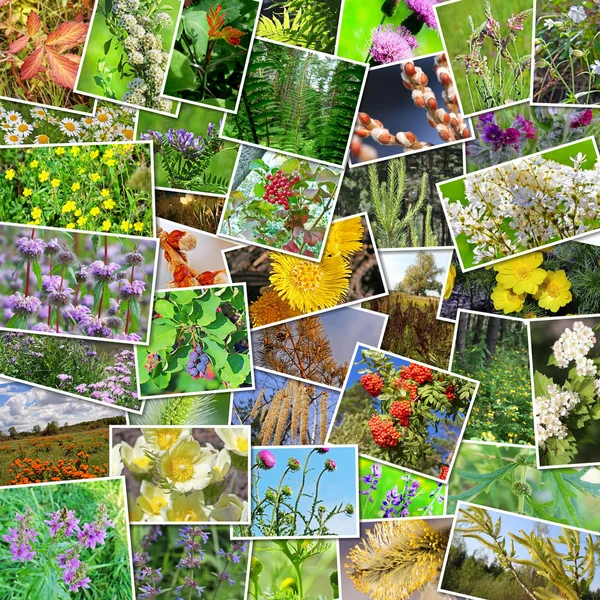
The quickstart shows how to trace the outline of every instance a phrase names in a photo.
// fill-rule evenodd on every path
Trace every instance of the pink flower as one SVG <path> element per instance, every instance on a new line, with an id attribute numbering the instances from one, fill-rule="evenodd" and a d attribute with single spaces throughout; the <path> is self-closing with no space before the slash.
<path id="1" fill-rule="evenodd" d="M 256 463 L 259 468 L 266 470 L 273 468 L 276 464 L 276 459 L 272 452 L 268 451 L 270 450 L 262 449 L 258 454 L 256 458 Z"/>
<path id="2" fill-rule="evenodd" d="M 332 472 L 336 470 L 337 469 L 337 465 L 334 460 L 330 459 L 326 459 L 324 463 L 324 467 L 327 471 Z"/>

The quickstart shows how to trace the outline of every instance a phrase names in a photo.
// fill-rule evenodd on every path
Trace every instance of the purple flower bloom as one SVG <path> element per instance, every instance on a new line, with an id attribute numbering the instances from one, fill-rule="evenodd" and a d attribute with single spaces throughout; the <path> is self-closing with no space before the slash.
<path id="1" fill-rule="evenodd" d="M 571 116 L 570 127 L 573 129 L 582 127 L 587 126 L 592 122 L 593 118 L 593 113 L 591 109 L 584 109 L 586 110 L 574 112 Z"/>
<path id="2" fill-rule="evenodd" d="M 14 313 L 20 315 L 32 315 L 36 313 L 41 306 L 41 302 L 39 299 L 32 296 L 22 296 L 18 291 L 16 293 L 10 296 L 8 300 L 9 306 Z"/>
<path id="3" fill-rule="evenodd" d="M 62 278 L 58 275 L 42 275 L 42 288 L 43 292 L 47 294 L 56 290 L 60 287 L 60 285 Z"/>
<path id="4" fill-rule="evenodd" d="M 488 112 L 490 113 L 486 113 L 479 115 L 479 123 L 485 124 L 490 123 L 496 123 L 495 116 L 496 115 L 492 112 Z"/>
<path id="5" fill-rule="evenodd" d="M 521 114 L 517 114 L 512 125 L 512 127 L 524 133 L 527 139 L 536 139 L 537 133 L 534 126 L 532 122 L 526 119 Z"/>
<path id="6" fill-rule="evenodd" d="M 146 141 L 151 141 L 155 144 L 153 144 L 154 151 L 158 152 L 162 152 L 163 141 L 163 137 L 161 133 L 150 129 L 147 133 L 140 134 L 140 139 Z"/>
<path id="7" fill-rule="evenodd" d="M 83 333 L 88 336 L 93 337 L 112 338 L 113 336 L 112 331 L 106 325 L 103 320 L 92 315 L 88 315 L 79 321 L 79 325 Z"/>
<path id="8" fill-rule="evenodd" d="M 504 130 L 494 123 L 487 123 L 481 131 L 481 138 L 484 142 L 492 145 L 494 150 L 498 150 L 504 146 L 514 146 L 518 145 L 521 136 L 519 130 L 514 128 L 508 128 Z"/>
<path id="9" fill-rule="evenodd" d="M 65 288 L 61 290 L 56 290 L 49 293 L 48 298 L 48 303 L 52 306 L 61 308 L 66 306 L 71 303 L 74 290 L 70 288 Z"/>
<path id="10" fill-rule="evenodd" d="M 11 560 L 14 562 L 27 562 L 32 560 L 36 554 L 32 547 L 39 533 L 34 530 L 30 524 L 33 514 L 29 507 L 23 514 L 15 513 L 15 519 L 17 522 L 17 528 L 9 528 L 9 533 L 2 536 L 3 540 L 10 543 Z"/>
<path id="11" fill-rule="evenodd" d="M 330 459 L 326 459 L 324 462 L 324 467 L 327 471 L 332 472 L 336 470 L 337 466 L 334 460 Z"/>
<path id="12" fill-rule="evenodd" d="M 371 467 L 371 473 L 366 475 L 358 480 L 365 483 L 369 486 L 367 490 L 360 490 L 359 494 L 369 496 L 369 500 L 372 504 L 374 502 L 373 498 L 370 493 L 373 491 L 377 491 L 377 487 L 379 480 L 382 476 L 382 469 L 380 465 L 374 462 Z"/>
<path id="13" fill-rule="evenodd" d="M 67 319 L 71 319 L 73 321 L 77 324 L 85 318 L 91 315 L 91 311 L 88 307 L 81 305 L 76 306 L 69 306 L 65 308 L 61 311 L 62 315 Z"/>
<path id="14" fill-rule="evenodd" d="M 273 468 L 276 464 L 276 459 L 272 452 L 264 449 L 259 451 L 256 458 L 256 463 L 259 468 L 266 470 Z"/>
<path id="15" fill-rule="evenodd" d="M 330 448 L 328 447 L 320 447 L 322 448 L 318 448 L 317 451 L 320 454 L 324 454 L 329 452 L 330 450 Z"/>
<path id="16" fill-rule="evenodd" d="M 58 239 L 55 238 L 49 241 L 48 241 L 45 249 L 45 253 L 50 256 L 52 256 L 57 253 L 60 249 L 60 245 L 59 244 Z"/>
<path id="17" fill-rule="evenodd" d="M 140 266 L 144 264 L 144 259 L 143 255 L 136 251 L 134 251 L 127 254 L 124 259 L 124 264 L 131 266 Z"/>
<path id="18" fill-rule="evenodd" d="M 89 266 L 90 272 L 93 278 L 97 281 L 103 281 L 108 282 L 114 280 L 115 273 L 120 269 L 120 265 L 113 262 L 106 264 L 99 260 L 100 261 L 95 261 Z"/>
<path id="19" fill-rule="evenodd" d="M 430 29 L 438 29 L 438 24 L 433 6 L 438 3 L 438 0 L 405 0 L 407 7 L 415 13 L 419 20 L 423 21 Z"/>
<path id="20" fill-rule="evenodd" d="M 118 291 L 119 298 L 126 301 L 133 300 L 141 300 L 143 293 L 145 290 L 145 283 L 141 281 L 133 281 L 132 283 L 124 282 Z"/>
<path id="21" fill-rule="evenodd" d="M 195 160 L 200 158 L 205 150 L 205 146 L 201 134 L 196 138 L 193 132 L 188 132 L 182 128 L 176 130 L 171 127 L 166 134 L 166 138 L 170 146 L 175 149 L 188 159 Z"/>
<path id="22" fill-rule="evenodd" d="M 24 237 L 16 241 L 17 251 L 22 259 L 29 262 L 34 261 L 38 261 L 43 256 L 46 244 L 43 240 Z"/>
<path id="23" fill-rule="evenodd" d="M 386 64 L 397 62 L 405 59 L 412 58 L 414 50 L 418 47 L 418 43 L 416 39 L 405 26 L 381 25 L 372 31 L 372 44 L 369 53 L 377 63 Z"/>

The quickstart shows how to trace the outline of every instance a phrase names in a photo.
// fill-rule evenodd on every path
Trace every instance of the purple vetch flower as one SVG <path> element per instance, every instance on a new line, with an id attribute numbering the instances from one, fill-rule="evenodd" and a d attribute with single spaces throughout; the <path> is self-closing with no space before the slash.
<path id="1" fill-rule="evenodd" d="M 260 468 L 264 470 L 268 470 L 272 468 L 276 465 L 276 459 L 272 452 L 264 449 L 259 451 L 256 458 L 256 465 Z"/>
<path id="2" fill-rule="evenodd" d="M 381 25 L 373 30 L 370 54 L 377 63 L 386 64 L 397 62 L 412 57 L 415 49 L 419 46 L 416 39 L 406 27 L 402 26 L 385 25 Z"/>
<path id="3" fill-rule="evenodd" d="M 102 261 L 98 260 L 99 261 L 95 261 L 89 265 L 90 275 L 97 281 L 101 281 L 108 282 L 113 281 L 115 277 L 115 273 L 120 269 L 120 265 L 113 262 L 106 264 Z"/>
<path id="4" fill-rule="evenodd" d="M 150 129 L 147 133 L 140 134 L 140 139 L 146 141 L 152 141 L 153 145 L 154 151 L 158 152 L 162 152 L 163 142 L 163 137 L 161 133 Z"/>
<path id="5" fill-rule="evenodd" d="M 47 244 L 41 239 L 37 239 L 24 237 L 16 240 L 17 251 L 21 259 L 29 262 L 34 261 L 39 261 L 43 255 Z"/>
<path id="6" fill-rule="evenodd" d="M 418 19 L 422 21 L 431 29 L 438 29 L 438 24 L 433 6 L 437 4 L 439 0 L 405 0 L 407 7 L 414 12 Z"/>
<path id="7" fill-rule="evenodd" d="M 179 152 L 185 157 L 193 160 L 200 158 L 205 149 L 205 145 L 202 136 L 195 137 L 194 132 L 189 132 L 182 128 L 175 130 L 177 129 L 170 128 L 166 134 L 166 138 L 170 146 L 177 150 Z"/>
<path id="8" fill-rule="evenodd" d="M 125 301 L 134 300 L 141 300 L 145 289 L 145 283 L 141 281 L 135 281 L 131 282 L 124 282 L 122 286 L 119 288 L 118 293 L 120 299 Z"/>
<path id="9" fill-rule="evenodd" d="M 41 302 L 39 299 L 32 296 L 22 296 L 18 291 L 16 293 L 10 296 L 8 300 L 9 307 L 15 314 L 22 315 L 33 315 L 41 308 Z"/>

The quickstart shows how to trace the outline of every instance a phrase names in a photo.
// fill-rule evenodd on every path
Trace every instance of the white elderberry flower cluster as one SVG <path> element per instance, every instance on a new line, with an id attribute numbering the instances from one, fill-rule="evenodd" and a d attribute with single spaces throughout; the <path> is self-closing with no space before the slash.
<path id="1" fill-rule="evenodd" d="M 152 16 L 153 4 L 150 0 L 114 0 L 112 7 L 112 13 L 116 18 L 116 22 L 123 31 L 119 37 L 123 38 L 121 42 L 127 58 L 127 62 L 133 69 L 135 75 L 122 98 L 123 102 L 169 112 L 173 106 L 171 101 L 160 97 L 160 93 L 165 76 L 168 63 L 168 53 L 163 51 L 163 40 L 160 32 L 166 26 L 172 23 L 170 15 L 164 11 Z"/>
<path id="2" fill-rule="evenodd" d="M 592 359 L 586 357 L 596 343 L 596 339 L 593 330 L 589 327 L 585 326 L 581 321 L 576 321 L 573 326 L 573 330 L 566 328 L 564 332 L 557 341 L 553 344 L 553 351 L 556 362 L 559 367 L 564 368 L 568 367 L 570 361 L 575 361 L 577 375 L 582 376 L 593 376 L 597 373 L 597 369 Z"/>
<path id="3" fill-rule="evenodd" d="M 463 233 L 474 246 L 474 264 L 506 256 L 560 239 L 570 238 L 589 230 L 589 222 L 600 218 L 600 164 L 596 163 L 593 169 L 581 169 L 586 157 L 580 153 L 577 157 L 572 157 L 573 166 L 558 163 L 539 156 L 520 159 L 508 165 L 470 174 L 465 180 L 465 204 L 444 198 L 450 223 L 455 235 Z M 510 233 L 506 230 L 506 223 L 510 228 Z"/>
<path id="4" fill-rule="evenodd" d="M 562 439 L 566 438 L 568 434 L 568 429 L 560 418 L 567 417 L 571 410 L 581 401 L 578 393 L 570 390 L 561 390 L 557 384 L 552 384 L 547 386 L 547 390 L 546 395 L 535 398 L 534 405 L 535 416 L 537 417 L 537 432 L 538 441 L 542 446 L 546 440 L 551 437 Z"/>

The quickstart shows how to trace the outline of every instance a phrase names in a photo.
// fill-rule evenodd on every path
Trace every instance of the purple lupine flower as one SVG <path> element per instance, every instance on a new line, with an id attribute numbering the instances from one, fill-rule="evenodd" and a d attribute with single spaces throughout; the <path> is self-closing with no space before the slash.
<path id="1" fill-rule="evenodd" d="M 141 300 L 145 289 L 145 283 L 141 281 L 133 281 L 132 283 L 124 282 L 118 291 L 119 298 L 125 301 L 134 300 Z"/>
<path id="2" fill-rule="evenodd" d="M 17 240 L 16 243 L 18 255 L 24 260 L 29 262 L 34 261 L 39 261 L 43 255 L 47 244 L 41 239 L 35 239 L 24 237 Z"/>
<path id="3" fill-rule="evenodd" d="M 438 0 L 404 0 L 409 9 L 413 11 L 419 20 L 423 21 L 430 29 L 438 29 L 438 24 L 433 6 L 438 3 Z"/>
<path id="4" fill-rule="evenodd" d="M 324 462 L 324 467 L 326 471 L 332 472 L 336 470 L 337 466 L 335 461 L 331 459 L 326 459 Z"/>
<path id="5" fill-rule="evenodd" d="M 15 293 L 8 298 L 9 307 L 15 314 L 22 315 L 33 315 L 41 308 L 41 302 L 38 298 L 31 296 L 23 296 L 18 292 Z"/>
<path id="6" fill-rule="evenodd" d="M 372 57 L 377 63 L 384 64 L 394 63 L 405 59 L 412 58 L 415 50 L 418 46 L 417 40 L 406 27 L 402 26 L 384 25 L 380 25 L 372 31 L 372 40 L 369 52 Z"/>
<path id="7" fill-rule="evenodd" d="M 366 475 L 358 480 L 365 483 L 369 486 L 367 490 L 359 490 L 359 494 L 369 496 L 369 500 L 372 504 L 374 501 L 371 492 L 377 490 L 377 486 L 382 475 L 382 469 L 380 465 L 374 462 L 371 467 L 371 473 Z"/>
<path id="8" fill-rule="evenodd" d="M 102 261 L 98 260 L 93 262 L 89 267 L 90 273 L 93 278 L 97 281 L 109 282 L 114 280 L 116 272 L 120 269 L 120 265 L 113 262 L 106 264 Z"/>
<path id="9" fill-rule="evenodd" d="M 264 449 L 259 451 L 256 458 L 256 464 L 259 468 L 264 470 L 268 470 L 272 468 L 276 465 L 276 459 L 272 452 L 268 450 Z"/>

